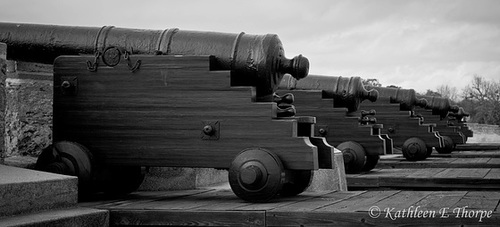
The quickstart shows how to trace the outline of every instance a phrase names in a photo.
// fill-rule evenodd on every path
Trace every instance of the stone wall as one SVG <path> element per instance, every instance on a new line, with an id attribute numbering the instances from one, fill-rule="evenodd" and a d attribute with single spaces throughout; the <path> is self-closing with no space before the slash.
<path id="1" fill-rule="evenodd" d="M 17 63 L 13 61 L 8 61 L 7 68 L 6 93 L 7 93 L 7 106 L 5 120 L 6 124 L 5 133 L 5 138 L 6 156 L 30 156 L 37 157 L 44 148 L 51 144 L 52 136 L 52 67 L 49 65 L 37 64 Z"/>
<path id="2" fill-rule="evenodd" d="M 5 131 L 5 120 L 6 98 L 6 89 L 5 85 L 6 75 L 6 46 L 4 43 L 0 43 L 0 131 Z M 4 143 L 6 136 L 2 133 L 0 133 L 0 164 L 3 164 L 6 154 L 5 143 Z"/>

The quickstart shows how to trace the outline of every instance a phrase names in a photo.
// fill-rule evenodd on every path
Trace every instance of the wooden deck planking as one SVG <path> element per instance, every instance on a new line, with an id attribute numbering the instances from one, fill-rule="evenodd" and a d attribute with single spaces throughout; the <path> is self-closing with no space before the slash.
<path id="1" fill-rule="evenodd" d="M 251 204 L 235 198 L 228 189 L 218 189 L 202 192 L 189 191 L 185 192 L 180 191 L 151 193 L 139 192 L 125 197 L 113 205 L 110 201 L 101 201 L 103 205 L 99 206 L 98 201 L 84 203 L 80 206 L 97 207 L 110 210 L 110 225 L 132 226 L 147 225 L 159 226 L 170 225 L 237 226 L 278 226 L 363 225 L 383 226 L 394 225 L 416 226 L 427 225 L 473 225 L 478 224 L 478 220 L 474 218 L 442 218 L 438 217 L 416 218 L 409 217 L 390 219 L 395 217 L 397 211 L 412 209 L 417 207 L 421 210 L 437 211 L 444 207 L 451 209 L 468 205 L 470 210 L 483 210 L 496 209 L 500 200 L 500 192 L 478 192 L 456 191 L 447 192 L 439 191 L 360 191 L 338 192 L 307 192 L 296 197 L 282 198 L 267 204 Z M 496 212 L 489 218 L 483 219 L 481 224 L 495 225 L 500 222 L 500 213 Z M 378 218 L 369 217 L 369 211 L 372 206 L 377 206 L 381 212 Z M 200 201 L 206 201 L 205 205 L 200 207 Z"/>
<path id="2" fill-rule="evenodd" d="M 500 179 L 500 169 L 498 168 L 494 168 L 493 170 L 492 168 L 484 178 L 485 179 Z"/>
<path id="3" fill-rule="evenodd" d="M 204 189 L 197 189 L 193 190 L 189 190 L 167 191 L 158 191 L 136 192 L 132 193 L 121 199 L 110 200 L 106 202 L 102 202 L 94 207 L 101 209 L 106 209 L 110 207 L 117 209 L 123 208 L 126 209 L 132 209 L 138 207 L 143 208 L 144 204 L 147 204 L 159 200 L 171 200 L 184 197 L 201 193 L 205 193 L 214 190 Z M 90 204 L 98 202 L 96 202 L 86 202 Z"/>
<path id="4" fill-rule="evenodd" d="M 180 210 L 110 210 L 110 226 L 266 226 L 266 211 L 247 211 L 243 212 L 239 211 L 196 211 L 196 212 Z"/>
<path id="5" fill-rule="evenodd" d="M 402 155 L 396 156 L 392 155 L 387 157 L 382 156 L 378 163 L 376 167 L 379 168 L 500 168 L 500 157 L 484 157 L 480 156 L 476 157 L 469 156 L 465 157 L 457 157 L 447 156 L 435 157 L 433 156 L 421 161 L 407 161 Z"/>
<path id="6" fill-rule="evenodd" d="M 426 169 L 422 169 L 414 170 L 416 171 L 412 174 L 406 176 L 409 178 L 429 178 L 434 176 L 445 170 L 445 168 L 434 168 L 430 169 L 428 168 Z"/>
<path id="7" fill-rule="evenodd" d="M 314 210 L 340 202 L 348 199 L 357 197 L 361 194 L 365 193 L 367 191 L 346 191 L 342 192 L 337 192 L 326 194 L 322 196 L 318 196 L 312 197 L 306 200 L 303 200 L 297 203 L 290 204 L 283 206 L 277 207 L 271 210 L 276 212 L 283 211 L 288 211 L 292 210 L 298 212 L 306 212 Z"/>
<path id="8" fill-rule="evenodd" d="M 350 174 L 346 176 L 349 190 L 358 189 L 379 188 L 384 189 L 400 189 L 451 190 L 500 190 L 500 173 L 498 169 L 482 168 L 430 168 L 426 169 L 377 169 L 372 176 L 370 173 L 355 175 Z"/>
<path id="9" fill-rule="evenodd" d="M 401 192 L 396 190 L 392 190 L 390 191 L 367 191 L 359 195 L 334 203 L 330 205 L 319 208 L 314 210 L 316 212 L 347 212 L 366 211 L 366 209 L 372 206 L 378 202 L 397 193 Z"/>
<path id="10" fill-rule="evenodd" d="M 467 194 L 467 191 L 434 191 L 426 197 L 411 206 L 418 207 L 423 210 L 428 210 L 437 211 L 445 207 L 451 207 L 455 205 L 460 199 Z"/>
<path id="11" fill-rule="evenodd" d="M 460 208 L 465 207 L 468 209 L 483 210 L 490 210 L 494 211 L 498 208 L 500 197 L 500 192 L 484 191 L 468 191 L 457 203 L 452 206 Z"/>

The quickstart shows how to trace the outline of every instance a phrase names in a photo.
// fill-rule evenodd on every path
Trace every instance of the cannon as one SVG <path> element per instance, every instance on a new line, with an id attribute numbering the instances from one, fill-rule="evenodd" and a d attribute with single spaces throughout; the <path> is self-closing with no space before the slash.
<path id="1" fill-rule="evenodd" d="M 460 130 L 464 136 L 466 142 L 469 137 L 473 137 L 473 131 L 469 129 L 466 123 L 465 117 L 469 117 L 471 115 L 466 111 L 461 107 L 460 106 L 458 112 L 449 112 L 448 117 L 448 125 L 451 126 L 459 126 Z"/>
<path id="2" fill-rule="evenodd" d="M 426 99 L 428 103 L 427 107 L 415 109 L 415 113 L 422 117 L 423 121 L 430 123 L 435 123 L 436 127 L 433 129 L 443 138 L 444 146 L 440 148 L 436 148 L 437 153 L 451 153 L 455 148 L 457 144 L 463 144 L 466 142 L 466 138 L 461 131 L 459 126 L 453 126 L 449 125 L 448 120 L 449 113 L 458 113 L 460 109 L 457 105 L 452 105 L 449 99 L 447 98 L 435 96 L 418 96 L 425 99 Z"/>
<path id="3" fill-rule="evenodd" d="M 433 130 L 436 125 L 424 123 L 420 118 L 413 113 L 414 108 L 425 107 L 428 105 L 426 100 L 417 97 L 415 90 L 411 89 L 406 89 L 391 87 L 373 87 L 367 86 L 368 89 L 373 89 L 379 92 L 379 99 L 373 103 L 363 103 L 361 108 L 367 108 L 374 109 L 377 113 L 377 121 L 384 125 L 383 132 L 389 136 L 394 141 L 394 146 L 401 149 L 404 157 L 410 161 L 424 160 L 432 153 L 433 147 L 440 148 L 444 146 L 441 136 Z"/>
<path id="4" fill-rule="evenodd" d="M 311 115 L 316 117 L 316 125 L 315 136 L 326 138 L 327 142 L 343 152 L 346 173 L 357 173 L 371 170 L 376 166 L 380 155 L 392 153 L 392 141 L 380 132 L 383 127 L 374 116 L 375 113 L 371 111 L 360 111 L 359 106 L 362 101 L 367 100 L 373 101 L 377 100 L 378 95 L 377 91 L 371 90 L 369 91 L 364 88 L 359 77 L 341 77 L 317 75 L 309 75 L 305 79 L 297 80 L 289 75 L 285 75 L 279 86 L 278 93 L 292 93 L 295 98 L 294 105 L 297 109 L 297 114 Z"/>
<path id="5" fill-rule="evenodd" d="M 79 194 L 90 194 L 95 192 L 128 193 L 137 189 L 143 180 L 145 167 L 154 166 L 177 167 L 193 167 L 227 169 L 231 188 L 239 198 L 253 202 L 264 202 L 280 196 L 292 196 L 303 192 L 311 182 L 313 171 L 322 168 L 333 168 L 332 163 L 334 148 L 323 139 L 314 136 L 315 117 L 294 115 L 294 108 L 282 109 L 274 102 L 275 92 L 284 74 L 290 74 L 299 79 L 307 77 L 309 64 L 307 58 L 300 55 L 292 59 L 285 58 L 282 44 L 276 34 L 258 35 L 192 31 L 183 31 L 178 29 L 154 30 L 129 29 L 106 26 L 101 28 L 1 23 L 0 28 L 0 41 L 8 45 L 8 58 L 13 60 L 52 63 L 54 68 L 53 145 L 43 151 L 37 162 L 37 169 L 79 176 Z"/>

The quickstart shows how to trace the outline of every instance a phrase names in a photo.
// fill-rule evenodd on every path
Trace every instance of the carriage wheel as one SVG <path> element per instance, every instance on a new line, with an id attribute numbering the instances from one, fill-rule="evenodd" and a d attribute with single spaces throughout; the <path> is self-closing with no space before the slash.
<path id="1" fill-rule="evenodd" d="M 422 139 L 414 137 L 408 139 L 403 143 L 402 148 L 403 156 L 409 161 L 415 161 L 422 160 L 426 159 L 428 151 L 425 143 Z"/>
<path id="2" fill-rule="evenodd" d="M 258 148 L 251 148 L 243 151 L 233 160 L 229 169 L 229 182 L 232 189 L 235 194 L 242 199 L 251 202 L 266 202 L 276 197 L 281 190 L 285 179 L 284 168 L 279 157 L 270 151 Z"/>
<path id="3" fill-rule="evenodd" d="M 367 155 L 366 157 L 366 161 L 364 167 L 363 166 L 362 171 L 369 171 L 373 169 L 377 165 L 380 158 L 380 156 L 378 155 Z"/>
<path id="4" fill-rule="evenodd" d="M 282 191 L 281 189 L 280 195 L 285 197 L 298 195 L 299 194 L 305 191 L 310 185 L 312 181 L 314 175 L 314 171 L 310 170 L 288 170 L 290 171 L 286 171 L 287 179 L 287 183 L 283 184 Z"/>
<path id="5" fill-rule="evenodd" d="M 92 186 L 92 155 L 87 148 L 82 145 L 75 142 L 63 141 L 59 141 L 43 150 L 36 163 L 35 169 L 55 173 L 74 176 L 78 177 L 79 187 L 79 195 L 81 197 L 90 193 Z"/>
<path id="6" fill-rule="evenodd" d="M 452 139 L 448 136 L 442 136 L 444 143 L 444 147 L 438 148 L 436 148 L 436 151 L 441 154 L 448 154 L 452 152 L 455 148 L 455 145 Z"/>
<path id="7" fill-rule="evenodd" d="M 358 143 L 352 141 L 348 141 L 342 143 L 337 146 L 337 149 L 341 150 L 343 154 L 345 170 L 346 173 L 351 174 L 357 173 L 361 172 L 363 168 L 365 165 L 366 158 L 365 157 L 365 151 L 363 147 Z"/>
<path id="8" fill-rule="evenodd" d="M 98 181 L 102 191 L 109 196 L 120 195 L 127 194 L 137 190 L 144 180 L 145 174 L 142 167 L 138 166 L 107 166 L 102 168 L 99 172 Z"/>

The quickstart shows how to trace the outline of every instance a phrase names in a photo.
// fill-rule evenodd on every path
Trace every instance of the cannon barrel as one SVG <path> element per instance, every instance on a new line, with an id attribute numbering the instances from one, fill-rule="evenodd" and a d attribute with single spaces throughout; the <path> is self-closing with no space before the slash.
<path id="1" fill-rule="evenodd" d="M 390 98 L 391 103 L 399 103 L 403 109 L 408 110 L 412 110 L 416 106 L 424 108 L 428 105 L 427 100 L 422 98 L 418 98 L 414 89 L 407 89 L 388 87 L 380 87 L 364 86 L 368 89 L 373 89 L 378 91 L 379 97 L 383 97 Z"/>
<path id="2" fill-rule="evenodd" d="M 214 61 L 211 65 L 212 70 L 231 70 L 231 86 L 255 86 L 257 91 L 257 98 L 272 100 L 272 95 L 277 88 L 282 77 L 286 72 L 298 79 L 306 77 L 308 73 L 309 65 L 308 59 L 300 55 L 290 59 L 285 58 L 281 41 L 276 34 L 255 35 L 240 33 L 227 33 L 196 31 L 186 31 L 175 28 L 163 30 L 156 30 L 117 28 L 113 26 L 91 27 L 6 23 L 0 23 L 0 41 L 8 45 L 7 57 L 11 60 L 45 63 L 52 64 L 55 58 L 61 55 L 102 54 L 110 47 L 120 48 L 130 54 L 167 55 L 214 55 Z"/>
<path id="3" fill-rule="evenodd" d="M 459 107 L 456 105 L 452 105 L 449 99 L 447 98 L 435 96 L 419 96 L 419 98 L 423 98 L 427 100 L 428 105 L 427 105 L 426 109 L 431 109 L 433 112 L 442 116 L 446 116 L 450 112 L 456 113 L 459 111 Z"/>
<path id="4" fill-rule="evenodd" d="M 363 101 L 367 99 L 373 102 L 377 100 L 378 94 L 377 90 L 366 90 L 361 81 L 361 77 L 341 77 L 317 75 L 308 75 L 305 79 L 297 80 L 293 77 L 289 75 L 285 75 L 282 80 L 279 86 L 281 89 L 294 90 L 321 90 L 323 94 L 323 98 L 333 99 L 334 107 L 347 108 L 349 112 L 355 111 L 359 108 L 359 104 Z"/>

